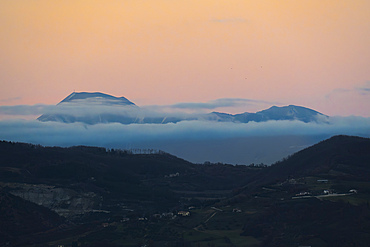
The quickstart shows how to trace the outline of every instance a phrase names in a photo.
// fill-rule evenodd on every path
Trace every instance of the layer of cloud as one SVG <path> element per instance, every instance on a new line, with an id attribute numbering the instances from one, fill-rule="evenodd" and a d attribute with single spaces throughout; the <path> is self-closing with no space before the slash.
<path id="1" fill-rule="evenodd" d="M 350 88 L 337 88 L 332 90 L 332 91 L 325 95 L 325 99 L 329 99 L 335 96 L 340 95 L 346 94 L 353 93 L 359 94 L 363 96 L 368 96 L 366 95 L 370 94 L 370 81 L 368 81 L 359 86 L 357 86 Z"/>
<path id="2" fill-rule="evenodd" d="M 219 108 L 230 107 L 235 107 L 246 106 L 254 104 L 278 104 L 280 103 L 260 100 L 247 99 L 243 98 L 223 98 L 214 100 L 204 103 L 194 103 L 190 102 L 186 103 L 179 103 L 167 106 L 171 108 L 182 109 L 204 109 L 211 110 Z"/>
<path id="3" fill-rule="evenodd" d="M 46 145 L 66 146 L 77 145 L 110 146 L 110 147 L 150 142 L 157 142 L 169 140 L 216 140 L 239 137 L 262 136 L 305 135 L 335 135 L 339 134 L 354 135 L 370 137 L 370 118 L 354 117 L 337 117 L 330 119 L 330 124 L 305 123 L 298 121 L 272 121 L 257 123 L 253 122 L 245 123 L 224 123 L 201 121 L 183 121 L 175 124 L 171 123 L 167 124 L 135 124 L 125 125 L 116 123 L 108 124 L 85 125 L 80 123 L 66 124 L 54 122 L 41 122 L 34 120 L 30 121 L 24 120 L 14 120 L 0 121 L 0 139 L 12 141 L 28 142 Z"/>
<path id="4" fill-rule="evenodd" d="M 333 90 L 332 91 L 325 95 L 325 99 L 327 99 L 327 100 L 332 98 L 333 97 L 338 95 L 348 93 L 353 91 L 349 89 L 339 88 L 337 88 Z"/>
<path id="5" fill-rule="evenodd" d="M 359 93 L 363 95 L 367 95 L 370 94 L 370 81 L 367 81 L 363 86 L 357 87 L 356 88 L 356 89 Z"/>
<path id="6" fill-rule="evenodd" d="M 14 97 L 12 98 L 0 99 L 0 103 L 7 103 L 19 100 L 22 98 L 20 97 Z"/>
<path id="7" fill-rule="evenodd" d="M 260 100 L 237 98 L 223 98 L 205 102 L 187 102 L 168 105 L 158 105 L 140 106 L 140 108 L 131 106 L 113 105 L 107 105 L 91 102 L 88 104 L 84 101 L 80 103 L 64 103 L 56 105 L 46 105 L 42 104 L 28 105 L 12 105 L 0 106 L 0 115 L 15 116 L 38 116 L 44 114 L 65 114 L 78 116 L 100 114 L 111 114 L 128 116 L 133 117 L 181 117 L 185 118 L 192 117 L 187 113 L 191 112 L 192 114 L 201 113 L 222 108 L 245 107 L 253 105 L 267 105 L 280 104 L 277 102 L 272 102 Z"/>
<path id="8" fill-rule="evenodd" d="M 35 104 L 37 105 L 13 105 L 9 106 L 9 105 L 4 106 L 0 106 L 0 115 L 40 115 L 48 111 L 52 111 L 57 106 L 51 105 Z"/>

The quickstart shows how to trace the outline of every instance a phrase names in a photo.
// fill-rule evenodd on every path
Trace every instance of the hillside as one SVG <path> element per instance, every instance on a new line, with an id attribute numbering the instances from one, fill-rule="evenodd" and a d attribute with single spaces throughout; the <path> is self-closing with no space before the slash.
<path id="1" fill-rule="evenodd" d="M 291 243 L 297 243 L 310 246 L 366 246 L 370 239 L 370 210 L 369 206 L 370 198 L 370 139 L 351 136 L 336 136 L 296 153 L 290 157 L 271 166 L 259 173 L 240 195 L 234 198 L 238 205 L 250 210 L 260 203 L 266 208 L 257 212 L 253 217 L 249 217 L 245 222 L 242 235 L 253 236 L 261 240 L 264 246 L 295 246 Z"/>
<path id="2" fill-rule="evenodd" d="M 3 221 L 0 244 L 10 243 L 15 246 L 54 246 L 61 243 L 67 246 L 232 246 L 366 246 L 370 239 L 370 166 L 370 139 L 347 136 L 335 136 L 297 153 L 269 167 L 259 166 L 235 166 L 224 164 L 194 164 L 163 152 L 151 150 L 130 151 L 81 146 L 66 148 L 40 146 L 22 143 L 0 142 L 0 196 Z"/>
<path id="3" fill-rule="evenodd" d="M 370 158 L 370 140 L 366 138 L 350 136 L 335 136 L 296 153 L 282 161 L 277 162 L 267 169 L 261 177 L 260 183 L 267 183 L 279 179 L 283 179 L 307 176 L 319 176 L 325 179 L 337 179 L 348 180 L 367 181 L 370 177 L 370 166 L 369 162 Z"/>
<path id="4" fill-rule="evenodd" d="M 65 223 L 65 219 L 59 216 L 55 213 L 47 209 L 8 193 L 2 189 L 0 192 L 0 232 L 0 243 L 13 242 L 18 242 L 18 239 L 31 234 L 40 233 L 51 229 L 55 229 Z"/>
<path id="5" fill-rule="evenodd" d="M 0 186 L 3 198 L 16 198 L 19 204 L 34 203 L 35 210 L 21 212 L 18 214 L 29 214 L 32 219 L 42 212 L 46 216 L 57 213 L 63 218 L 59 223 L 68 222 L 82 223 L 86 225 L 86 230 L 90 229 L 91 222 L 103 222 L 109 219 L 121 219 L 127 217 L 135 218 L 156 213 L 165 213 L 184 209 L 191 205 L 201 205 L 208 200 L 212 201 L 232 195 L 234 188 L 242 187 L 250 176 L 260 170 L 243 166 L 236 166 L 221 164 L 209 164 L 203 165 L 193 164 L 164 152 L 152 150 L 142 150 L 130 151 L 81 146 L 67 148 L 47 147 L 22 143 L 14 143 L 2 141 L 0 145 Z M 33 228 L 31 223 L 21 218 L 14 219 L 16 225 L 30 224 L 31 234 L 40 234 L 41 228 Z M 2 204 L 2 212 L 7 212 L 13 203 Z M 47 224 L 46 230 L 52 230 L 56 226 L 52 224 Z M 60 236 L 60 229 L 52 235 Z M 23 229 L 19 235 L 29 233 Z M 18 203 L 13 199 L 9 202 Z M 45 208 L 51 210 L 46 213 Z"/>

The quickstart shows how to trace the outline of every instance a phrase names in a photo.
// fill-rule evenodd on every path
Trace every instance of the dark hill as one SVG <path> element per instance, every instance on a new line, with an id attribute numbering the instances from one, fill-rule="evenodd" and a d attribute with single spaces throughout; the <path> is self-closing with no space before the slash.
<path id="1" fill-rule="evenodd" d="M 194 164 L 164 152 L 151 150 L 141 150 L 130 151 L 81 146 L 67 148 L 53 147 L 45 147 L 38 145 L 0 141 L 0 212 L 7 220 L 2 221 L 2 227 L 0 231 L 0 245 L 10 240 L 13 245 L 15 242 L 36 241 L 38 234 L 43 234 L 51 240 L 77 234 L 76 227 L 83 233 L 92 229 L 99 231 L 102 222 L 120 221 L 123 217 L 136 220 L 140 217 L 148 216 L 155 213 L 160 214 L 185 209 L 190 206 L 208 204 L 225 197 L 231 196 L 235 188 L 242 187 L 253 174 L 257 173 L 260 168 L 251 168 L 244 166 L 235 166 L 223 164 Z M 61 223 L 70 221 L 79 225 L 66 228 L 47 233 Z M 66 217 L 67 221 L 58 217 Z"/>
<path id="2" fill-rule="evenodd" d="M 309 176 L 317 176 L 330 179 L 331 178 L 345 179 L 350 180 L 367 181 L 370 177 L 370 139 L 366 138 L 351 136 L 342 136 L 335 136 L 310 147 L 300 151 L 285 159 L 274 164 L 263 172 L 258 180 L 258 184 L 270 183 L 279 180 L 284 180 L 290 178 Z"/>
<path id="3" fill-rule="evenodd" d="M 45 147 L 22 143 L 14 143 L 2 141 L 0 145 L 0 182 L 6 183 L 27 184 L 14 187 L 15 193 L 31 199 L 38 203 L 39 198 L 34 194 L 46 193 L 46 197 L 53 193 L 60 193 L 59 197 L 85 198 L 88 210 L 106 210 L 113 205 L 124 204 L 129 204 L 139 208 L 146 207 L 145 211 L 167 210 L 177 205 L 181 196 L 183 198 L 193 193 L 198 193 L 200 197 L 209 197 L 202 191 L 213 190 L 217 191 L 211 193 L 214 198 L 218 195 L 224 196 L 235 188 L 243 186 L 253 174 L 257 173 L 260 168 L 251 168 L 244 166 L 235 166 L 223 164 L 213 164 L 203 165 L 191 163 L 164 152 L 151 150 L 142 150 L 138 155 L 126 150 L 107 150 L 103 148 L 79 146 L 67 148 L 53 147 Z M 69 200 L 59 205 L 50 202 L 46 203 L 48 207 L 56 207 L 55 210 L 61 210 L 61 207 L 66 207 L 73 213 L 76 208 L 70 208 L 64 205 Z M 35 189 L 31 184 L 43 184 Z M 84 195 L 89 192 L 94 193 L 89 196 Z"/>
<path id="4" fill-rule="evenodd" d="M 252 182 L 248 184 L 243 192 L 234 199 L 239 207 L 248 210 L 255 210 L 256 207 L 260 207 L 255 215 L 246 217 L 242 235 L 254 237 L 262 241 L 261 246 L 357 246 L 368 246 L 370 239 L 370 209 L 369 205 L 370 199 L 370 139 L 351 136 L 336 136 L 303 150 L 261 171 Z"/>
<path id="5" fill-rule="evenodd" d="M 3 224 L 0 230 L 0 246 L 10 239 L 12 244 L 30 241 L 29 247 L 38 240 L 46 246 L 55 246 L 57 241 L 68 246 L 114 246 L 225 246 L 367 246 L 370 240 L 370 166 L 370 139 L 350 136 L 336 136 L 297 153 L 269 167 L 257 166 L 235 166 L 223 164 L 194 164 L 160 151 L 144 150 L 137 154 L 127 150 L 108 150 L 103 148 L 80 146 L 67 148 L 49 147 L 20 143 L 0 142 L 0 203 Z M 189 211 L 189 216 L 175 215 Z"/>
<path id="6" fill-rule="evenodd" d="M 42 207 L 5 192 L 4 191 L 0 191 L 0 240 L 0 244 L 6 242 L 13 243 L 17 243 L 20 236 L 29 235 L 36 233 L 49 231 L 58 227 L 64 223 L 66 220 L 44 207 Z"/>
<path id="7" fill-rule="evenodd" d="M 194 164 L 167 153 L 161 151 L 149 150 L 140 150 L 136 154 L 131 151 L 110 149 L 95 147 L 77 146 L 68 148 L 52 147 L 46 147 L 23 143 L 14 143 L 3 141 L 0 144 L 0 177 L 1 181 L 13 182 L 36 182 L 55 183 L 56 180 L 60 183 L 83 182 L 90 182 L 91 176 L 96 180 L 119 181 L 126 184 L 124 178 L 131 182 L 141 183 L 153 180 L 162 180 L 171 174 L 179 173 L 178 178 L 174 181 L 184 181 L 181 186 L 172 180 L 171 186 L 186 189 L 204 190 L 213 188 L 214 186 L 226 189 L 231 189 L 235 186 L 240 185 L 241 181 L 248 177 L 249 172 L 255 173 L 256 169 L 250 169 L 245 166 L 236 166 L 221 164 L 222 163 L 205 165 Z M 214 181 L 213 186 L 211 181 Z"/>

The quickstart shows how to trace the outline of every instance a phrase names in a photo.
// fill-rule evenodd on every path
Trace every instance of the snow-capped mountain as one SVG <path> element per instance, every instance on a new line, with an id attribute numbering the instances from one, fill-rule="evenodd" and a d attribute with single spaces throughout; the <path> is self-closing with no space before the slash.
<path id="1" fill-rule="evenodd" d="M 257 116 L 260 116 L 262 121 L 273 120 L 297 120 L 305 122 L 309 122 L 318 121 L 318 116 L 326 116 L 314 110 L 307 108 L 299 106 L 291 105 L 288 106 L 279 107 L 275 106 L 274 106 L 270 108 L 256 113 Z"/>
<path id="2" fill-rule="evenodd" d="M 59 103 L 57 105 L 53 111 L 44 114 L 37 119 L 40 121 L 52 121 L 68 123 L 79 122 L 88 124 L 107 123 L 116 122 L 126 124 L 128 124 L 140 121 L 139 111 L 139 107 L 124 97 L 116 97 L 106 94 L 98 92 L 91 93 L 87 92 L 73 92 Z"/>
<path id="3" fill-rule="evenodd" d="M 308 123 L 309 122 L 322 122 L 327 120 L 327 116 L 321 113 L 311 109 L 299 106 L 291 105 L 282 107 L 272 106 L 271 108 L 254 113 L 249 113 L 247 112 L 239 114 L 234 115 L 216 112 L 209 114 L 209 119 L 215 119 L 218 121 L 228 121 L 246 123 L 251 121 L 258 122 L 262 122 L 272 120 L 296 120 Z"/>
<path id="4" fill-rule="evenodd" d="M 226 122 L 247 123 L 252 121 L 257 122 L 262 122 L 272 120 L 298 120 L 306 123 L 311 122 L 326 122 L 328 117 L 314 110 L 304 107 L 291 105 L 282 107 L 272 106 L 271 108 L 254 113 L 228 114 L 229 113 L 213 112 L 208 114 L 198 115 L 191 115 L 177 116 L 145 111 L 126 98 L 124 97 L 116 97 L 106 94 L 98 92 L 91 93 L 85 92 L 74 92 L 58 103 L 53 111 L 44 114 L 37 119 L 41 121 L 54 121 L 67 123 L 80 122 L 88 124 L 107 123 L 113 123 L 115 122 L 124 124 L 139 123 L 154 123 L 159 124 L 170 123 L 174 123 L 185 120 L 198 120 L 207 121 Z"/>
<path id="5" fill-rule="evenodd" d="M 120 105 L 124 106 L 131 105 L 135 105 L 135 104 L 124 97 L 116 97 L 106 94 L 98 92 L 92 92 L 94 93 L 86 92 L 73 92 L 59 103 L 58 105 L 65 103 L 88 104 L 112 105 Z"/>
<path id="6" fill-rule="evenodd" d="M 251 121 L 258 122 L 262 122 L 272 120 L 296 120 L 301 121 L 306 123 L 311 122 L 320 122 L 326 119 L 327 116 L 316 111 L 302 106 L 288 105 L 290 106 L 284 106 L 280 107 L 276 106 L 272 106 L 271 108 L 254 113 L 249 113 L 247 112 L 233 115 L 233 121 L 236 122 L 246 123 Z"/>

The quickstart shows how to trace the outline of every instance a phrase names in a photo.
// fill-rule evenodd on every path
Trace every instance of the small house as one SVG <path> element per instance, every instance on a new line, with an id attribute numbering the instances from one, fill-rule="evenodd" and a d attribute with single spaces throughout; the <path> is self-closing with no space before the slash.
<path id="1" fill-rule="evenodd" d="M 190 212 L 188 211 L 180 211 L 179 210 L 178 215 L 180 215 L 184 217 L 186 216 L 190 216 Z"/>

